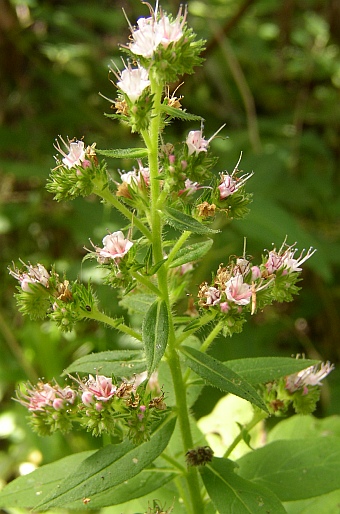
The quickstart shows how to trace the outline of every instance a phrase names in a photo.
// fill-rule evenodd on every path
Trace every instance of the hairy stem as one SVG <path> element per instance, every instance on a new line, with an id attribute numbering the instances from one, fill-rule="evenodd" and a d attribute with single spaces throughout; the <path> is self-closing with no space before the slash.
<path id="1" fill-rule="evenodd" d="M 121 323 L 119 319 L 114 319 L 107 315 L 103 313 L 94 307 L 91 312 L 86 312 L 86 316 L 84 316 L 88 319 L 92 319 L 105 324 L 122 332 L 138 340 L 138 341 L 142 341 L 142 335 L 137 332 L 123 323 Z"/>
<path id="2" fill-rule="evenodd" d="M 149 131 L 142 134 L 148 150 L 150 181 L 150 216 L 152 235 L 153 259 L 154 264 L 161 261 L 164 257 L 162 238 L 163 225 L 158 203 L 161 190 L 161 184 L 159 180 L 159 164 L 158 160 L 159 142 L 159 135 L 161 127 L 161 105 L 163 88 L 152 75 L 150 78 L 154 104 Z M 176 340 L 171 310 L 171 305 L 168 285 L 167 266 L 161 266 L 157 272 L 158 288 L 160 292 L 160 297 L 165 301 L 170 317 L 168 346 L 166 354 L 172 377 L 176 400 L 176 405 L 184 452 L 185 453 L 193 446 L 193 441 L 190 424 L 189 413 L 186 396 L 186 387 L 184 382 L 178 354 L 176 348 Z M 191 507 L 189 511 L 193 514 L 201 514 L 205 511 L 200 491 L 199 475 L 196 468 L 189 468 L 185 475 L 189 491 Z"/>

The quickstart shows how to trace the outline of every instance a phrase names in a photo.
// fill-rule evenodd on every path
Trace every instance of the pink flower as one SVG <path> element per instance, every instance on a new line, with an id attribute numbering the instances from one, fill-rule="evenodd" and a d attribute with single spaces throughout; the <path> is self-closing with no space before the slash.
<path id="1" fill-rule="evenodd" d="M 220 192 L 220 200 L 226 198 L 234 193 L 243 186 L 248 179 L 253 175 L 253 173 L 245 174 L 238 178 L 233 178 L 234 173 L 233 171 L 232 175 L 226 174 L 221 174 L 221 180 L 220 184 L 218 188 Z"/>
<path id="2" fill-rule="evenodd" d="M 243 278 L 242 274 L 238 274 L 234 277 L 233 277 L 226 282 L 226 287 L 225 292 L 228 300 L 237 304 L 238 305 L 245 305 L 249 304 L 252 294 L 251 286 L 248 284 L 243 282 Z"/>
<path id="3" fill-rule="evenodd" d="M 116 386 L 112 384 L 112 379 L 106 377 L 102 375 L 96 375 L 96 378 L 89 374 L 89 378 L 85 384 L 80 384 L 83 389 L 82 398 L 83 403 L 87 406 L 91 405 L 92 403 L 96 403 L 96 409 L 102 410 L 101 402 L 106 402 L 112 398 L 116 394 L 117 388 Z"/>
<path id="4" fill-rule="evenodd" d="M 206 305 L 209 306 L 214 306 L 220 303 L 220 297 L 221 295 L 220 290 L 214 287 L 209 287 L 205 293 L 204 294 L 205 298 L 206 296 Z"/>
<path id="5" fill-rule="evenodd" d="M 297 259 L 293 257 L 298 249 L 292 247 L 295 245 L 289 246 L 285 249 L 286 244 L 284 240 L 284 242 L 279 250 L 280 251 L 273 250 L 268 253 L 268 259 L 265 266 L 269 274 L 275 273 L 277 271 L 282 268 L 284 268 L 286 272 L 290 273 L 293 272 L 298 272 L 302 271 L 301 265 L 313 255 L 317 250 L 310 247 L 305 256 L 304 254 L 304 249 L 300 254 L 300 255 Z"/>
<path id="6" fill-rule="evenodd" d="M 203 152 L 207 152 L 208 147 L 210 143 L 225 126 L 224 123 L 207 141 L 203 136 L 203 127 L 198 131 L 190 131 L 187 136 L 186 143 L 188 147 L 188 155 L 197 154 L 203 151 Z"/>
<path id="7" fill-rule="evenodd" d="M 58 136 L 64 145 L 68 153 L 65 153 L 61 148 L 58 140 L 56 140 L 56 144 L 54 146 L 56 149 L 63 157 L 62 161 L 68 169 L 71 169 L 72 167 L 81 165 L 85 160 L 85 166 L 88 166 L 88 162 L 85 158 L 85 154 L 84 141 L 72 140 L 67 143 L 63 140 L 61 136 Z"/>
<path id="8" fill-rule="evenodd" d="M 240 157 L 232 173 L 230 175 L 229 173 L 221 174 L 221 181 L 218 187 L 220 194 L 220 198 L 221 200 L 226 198 L 234 193 L 243 186 L 248 179 L 253 175 L 253 173 L 245 174 L 240 177 L 236 177 L 235 175 L 238 171 L 238 166 L 240 162 L 242 157 L 242 152 Z"/>
<path id="9" fill-rule="evenodd" d="M 334 365 L 328 361 L 324 364 L 309 367 L 294 374 L 290 375 L 285 378 L 286 384 L 286 389 L 291 393 L 292 393 L 299 389 L 303 389 L 304 394 L 308 394 L 308 386 L 320 386 L 322 385 L 321 381 L 334 369 Z"/>
<path id="10" fill-rule="evenodd" d="M 122 231 L 118 231 L 104 237 L 102 241 L 103 245 L 103 248 L 95 247 L 98 258 L 98 262 L 102 264 L 107 263 L 112 259 L 117 260 L 121 259 L 131 248 L 134 243 L 125 238 Z"/>
<path id="11" fill-rule="evenodd" d="M 251 274 L 252 272 L 251 279 L 253 282 L 261 277 L 261 271 L 259 267 L 257 266 L 252 266 L 251 269 Z"/>
<path id="12" fill-rule="evenodd" d="M 30 383 L 28 386 L 24 394 L 21 390 L 17 395 L 20 403 L 28 408 L 28 410 L 32 412 L 43 411 L 50 407 L 56 410 L 60 410 L 69 404 L 73 404 L 78 394 L 68 386 L 62 389 L 56 382 L 53 386 L 48 383 L 39 382 L 35 388 Z"/>
<path id="13" fill-rule="evenodd" d="M 188 196 L 195 193 L 198 190 L 203 188 L 205 186 L 201 186 L 197 183 L 199 182 L 194 182 L 189 179 L 186 179 L 184 184 L 185 188 L 181 190 L 180 190 L 178 194 L 181 195 L 185 193 Z"/>
<path id="14" fill-rule="evenodd" d="M 145 88 L 150 87 L 150 82 L 147 70 L 139 66 L 138 68 L 132 69 L 128 67 L 123 71 L 121 72 L 120 79 L 117 83 L 117 85 L 129 98 L 134 103 L 141 95 Z"/>

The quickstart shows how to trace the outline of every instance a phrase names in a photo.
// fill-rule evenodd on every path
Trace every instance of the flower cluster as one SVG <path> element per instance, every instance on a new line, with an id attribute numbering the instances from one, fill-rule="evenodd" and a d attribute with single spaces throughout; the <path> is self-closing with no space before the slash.
<path id="1" fill-rule="evenodd" d="M 269 412 L 278 416 L 286 414 L 291 405 L 297 414 L 310 414 L 315 410 L 317 401 L 319 400 L 321 390 L 322 382 L 334 368 L 334 365 L 329 362 L 314 366 L 311 366 L 291 375 L 289 375 L 277 381 L 268 383 L 263 389 L 263 396 L 268 408 Z"/>
<path id="2" fill-rule="evenodd" d="M 284 242 L 279 251 L 273 250 L 263 257 L 262 264 L 254 265 L 246 257 L 233 259 L 227 267 L 221 264 L 211 284 L 205 282 L 200 286 L 198 294 L 198 303 L 201 308 L 209 309 L 218 316 L 222 316 L 225 320 L 225 333 L 229 335 L 240 331 L 245 320 L 244 313 L 250 310 L 251 314 L 255 313 L 257 309 L 261 309 L 274 301 L 291 301 L 293 296 L 299 291 L 296 283 L 299 279 L 299 273 L 302 269 L 300 265 L 313 255 L 315 250 L 309 249 L 305 256 L 303 251 L 298 258 L 294 258 L 297 250 L 291 246 L 287 246 Z"/>
<path id="3" fill-rule="evenodd" d="M 66 331 L 72 330 L 76 322 L 85 317 L 88 310 L 92 308 L 95 302 L 91 289 L 84 286 L 76 282 L 70 283 L 68 280 L 60 278 L 53 268 L 49 273 L 42 264 L 33 265 L 22 263 L 24 267 L 22 271 L 13 264 L 13 269 L 9 268 L 9 273 L 19 281 L 18 291 L 16 297 L 20 312 L 28 316 L 32 319 L 44 319 L 46 316 L 55 321 L 61 330 Z"/>
<path id="4" fill-rule="evenodd" d="M 74 139 L 65 141 L 60 135 L 59 137 L 64 149 L 58 140 L 56 140 L 54 147 L 62 157 L 56 156 L 55 158 L 57 166 L 51 172 L 47 187 L 48 191 L 54 194 L 54 198 L 59 201 L 63 199 L 73 199 L 79 196 L 89 196 L 95 189 L 95 187 L 102 188 L 107 184 L 107 180 L 106 167 L 105 163 L 100 165 L 96 156 L 95 143 L 90 146 L 85 147 L 85 143 L 81 140 Z"/>
<path id="5" fill-rule="evenodd" d="M 131 42 L 125 48 L 135 60 L 139 60 L 144 67 L 149 68 L 151 61 L 155 70 L 154 77 L 165 82 L 175 82 L 177 78 L 185 73 L 193 73 L 193 68 L 203 61 L 199 56 L 203 48 L 204 42 L 201 40 L 195 41 L 195 35 L 191 29 L 187 27 L 186 22 L 187 11 L 180 8 L 175 19 L 165 13 L 160 8 L 160 12 L 155 11 L 149 6 L 150 12 L 150 16 L 146 18 L 139 18 L 137 22 L 137 28 L 130 25 L 131 35 Z"/>
<path id="6" fill-rule="evenodd" d="M 96 436 L 106 433 L 121 437 L 124 432 L 133 441 L 139 444 L 149 438 L 151 424 L 166 408 L 163 395 L 152 398 L 150 394 L 140 393 L 134 382 L 123 381 L 119 385 L 110 378 L 103 375 L 90 375 L 82 380 L 71 377 L 77 386 L 76 388 L 70 386 L 62 387 L 55 382 L 53 384 L 40 382 L 35 387 L 30 384 L 26 384 L 25 388 L 17 391 L 17 400 L 29 410 L 32 426 L 39 435 L 50 435 L 57 430 L 64 432 L 69 432 L 74 424 L 78 424 Z"/>

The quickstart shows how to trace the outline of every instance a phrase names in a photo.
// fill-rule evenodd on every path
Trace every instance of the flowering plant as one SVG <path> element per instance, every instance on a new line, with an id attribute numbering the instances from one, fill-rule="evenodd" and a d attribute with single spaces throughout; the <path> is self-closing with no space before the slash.
<path id="1" fill-rule="evenodd" d="M 107 116 L 125 123 L 142 138 L 141 148 L 100 150 L 77 139 L 56 141 L 56 166 L 51 172 L 47 188 L 58 201 L 94 194 L 125 217 L 128 226 L 103 236 L 102 245 L 92 244 L 85 258 L 95 260 L 106 285 L 119 291 L 122 305 L 131 314 L 143 315 L 140 327 L 130 325 L 127 317 L 114 319 L 103 311 L 91 283 L 71 281 L 39 263 L 10 267 L 10 274 L 19 281 L 17 299 L 20 311 L 34 319 L 49 319 L 65 332 L 71 332 L 80 320 L 92 320 L 109 326 L 137 342 L 138 349 L 116 350 L 88 355 L 71 363 L 64 373 L 69 379 L 67 385 L 41 381 L 36 385 L 24 384 L 18 389 L 17 400 L 28 410 L 31 426 L 40 436 L 82 428 L 95 436 L 111 437 L 110 442 L 100 450 L 80 452 L 37 470 L 29 477 L 21 477 L 6 487 L 0 496 L 3 506 L 21 506 L 41 511 L 53 508 L 94 509 L 116 505 L 132 512 L 134 499 L 141 498 L 149 512 L 226 513 L 286 512 L 283 502 L 291 502 L 328 493 L 338 488 L 335 480 L 322 481 L 324 469 L 315 465 L 317 454 L 331 460 L 335 448 L 340 451 L 339 441 L 327 438 L 293 439 L 284 436 L 254 451 L 250 431 L 271 415 L 282 416 L 290 411 L 311 416 L 319 397 L 322 381 L 334 366 L 307 359 L 277 358 L 240 359 L 221 363 L 207 352 L 219 334 L 228 337 L 240 332 L 248 318 L 274 302 L 290 302 L 297 293 L 303 263 L 316 252 L 312 248 L 298 255 L 295 245 L 282 244 L 279 250 L 264 251 L 261 262 L 254 262 L 244 249 L 242 256 L 232 256 L 198 287 L 196 298 L 186 297 L 193 269 L 212 247 L 217 217 L 242 218 L 248 213 L 252 195 L 245 190 L 253 173 L 239 170 L 240 160 L 232 172 L 223 171 L 215 177 L 212 169 L 217 161 L 211 154 L 211 142 L 218 132 L 206 140 L 201 118 L 186 111 L 177 97 L 169 95 L 169 85 L 202 62 L 200 55 L 204 45 L 187 25 L 187 11 L 181 9 L 175 18 L 149 6 L 150 16 L 139 19 L 136 27 L 131 26 L 130 43 L 122 47 L 129 59 L 123 71 L 111 69 L 116 79 L 117 95 L 113 103 L 116 112 Z M 191 408 L 205 383 L 252 404 L 252 418 L 222 452 L 210 444 L 209 434 L 200 433 L 191 414 Z M 202 128 L 188 132 L 187 139 L 175 147 L 166 141 L 166 127 L 174 118 L 198 123 Z M 112 177 L 101 157 L 135 159 L 139 167 Z M 242 440 L 249 444 L 249 452 L 235 461 L 229 457 Z M 291 465 L 288 471 L 282 464 L 282 452 Z M 210 327 L 208 336 L 202 336 L 202 327 Z M 304 477 L 300 471 L 305 468 L 313 471 Z M 17 493 L 25 490 L 25 498 L 18 500 Z M 279 477 L 274 481 L 272 469 L 276 469 Z"/>

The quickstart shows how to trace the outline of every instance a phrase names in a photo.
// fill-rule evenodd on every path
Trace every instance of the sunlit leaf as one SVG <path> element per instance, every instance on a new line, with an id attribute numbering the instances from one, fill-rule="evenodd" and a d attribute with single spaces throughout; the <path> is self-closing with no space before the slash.
<path id="1" fill-rule="evenodd" d="M 320 437 L 275 441 L 244 456 L 238 460 L 240 476 L 270 489 L 283 501 L 294 501 L 324 494 L 339 488 L 340 465 L 340 437 Z"/>

